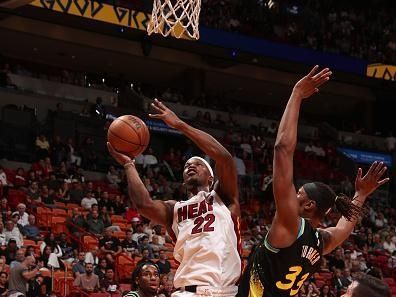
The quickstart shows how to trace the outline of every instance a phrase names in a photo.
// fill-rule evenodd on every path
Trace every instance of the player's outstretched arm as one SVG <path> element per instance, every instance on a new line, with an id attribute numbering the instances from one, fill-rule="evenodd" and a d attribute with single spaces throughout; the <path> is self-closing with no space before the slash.
<path id="1" fill-rule="evenodd" d="M 150 117 L 163 120 L 167 125 L 182 132 L 186 136 L 192 140 L 201 150 L 216 162 L 216 174 L 218 181 L 216 182 L 215 189 L 218 194 L 225 200 L 224 202 L 230 205 L 237 206 L 233 208 L 239 213 L 239 201 L 237 179 L 236 167 L 232 157 L 228 150 L 221 145 L 216 139 L 207 133 L 189 125 L 183 121 L 171 110 L 156 98 L 152 104 L 153 109 L 158 113 L 149 115 Z"/>
<path id="2" fill-rule="evenodd" d="M 128 190 L 129 196 L 132 202 L 136 207 L 139 213 L 145 217 L 156 223 L 158 223 L 168 227 L 171 226 L 173 218 L 173 208 L 175 201 L 165 201 L 152 200 L 135 167 L 134 160 L 127 156 L 116 151 L 108 141 L 107 146 L 110 153 L 119 164 L 124 167 L 126 174 L 128 185 Z"/>
<path id="3" fill-rule="evenodd" d="M 359 167 L 355 183 L 355 194 L 352 203 L 360 208 L 362 207 L 369 195 L 375 191 L 379 187 L 389 181 L 389 178 L 382 178 L 388 168 L 381 162 L 374 162 L 369 169 L 366 175 L 362 176 L 362 169 Z M 320 230 L 324 240 L 324 249 L 323 254 L 327 254 L 331 252 L 348 238 L 352 232 L 360 216 L 356 215 L 351 220 L 347 220 L 345 217 L 341 217 L 336 226 Z"/>
<path id="4" fill-rule="evenodd" d="M 276 207 L 276 212 L 269 236 L 270 243 L 278 247 L 285 247 L 292 243 L 296 238 L 299 226 L 298 204 L 293 179 L 293 157 L 297 142 L 297 132 L 300 107 L 303 100 L 318 92 L 318 87 L 330 79 L 331 72 L 326 68 L 317 73 L 318 66 L 315 66 L 310 73 L 297 82 L 293 89 L 280 123 L 274 148 L 273 171 L 273 189 Z"/>

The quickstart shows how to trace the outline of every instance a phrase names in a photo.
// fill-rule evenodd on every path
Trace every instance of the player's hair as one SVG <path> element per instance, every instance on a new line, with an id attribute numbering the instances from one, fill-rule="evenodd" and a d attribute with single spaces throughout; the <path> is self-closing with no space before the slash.
<path id="1" fill-rule="evenodd" d="M 133 272 L 132 275 L 132 290 L 137 290 L 139 287 L 136 281 L 136 278 L 139 277 L 141 271 L 144 266 L 149 265 L 155 267 L 157 270 L 159 274 L 160 272 L 159 267 L 153 261 L 149 260 L 148 260 L 137 265 L 137 266 Z"/>
<path id="2" fill-rule="evenodd" d="M 352 199 L 347 196 L 343 194 L 337 195 L 330 186 L 320 182 L 311 182 L 303 185 L 303 188 L 308 196 L 308 198 L 316 202 L 317 214 L 321 217 L 325 216 L 327 211 L 334 206 L 336 207 L 337 211 L 349 221 L 351 221 L 359 217 L 364 212 L 364 208 L 358 206 L 354 204 Z"/>
<path id="3" fill-rule="evenodd" d="M 392 295 L 391 291 L 388 285 L 381 280 L 375 277 L 369 275 L 365 275 L 360 278 L 359 278 L 355 281 L 359 284 L 354 288 L 352 293 L 352 297 L 391 297 Z"/>

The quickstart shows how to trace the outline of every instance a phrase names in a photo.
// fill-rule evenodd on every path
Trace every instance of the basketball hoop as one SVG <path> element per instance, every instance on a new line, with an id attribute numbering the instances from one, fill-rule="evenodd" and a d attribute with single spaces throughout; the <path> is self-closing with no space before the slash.
<path id="1" fill-rule="evenodd" d="M 198 27 L 199 23 L 199 17 L 201 5 L 201 0 L 154 0 L 152 13 L 150 22 L 149 23 L 147 29 L 148 34 L 157 33 L 166 37 L 170 35 L 176 38 L 199 39 L 199 31 Z"/>

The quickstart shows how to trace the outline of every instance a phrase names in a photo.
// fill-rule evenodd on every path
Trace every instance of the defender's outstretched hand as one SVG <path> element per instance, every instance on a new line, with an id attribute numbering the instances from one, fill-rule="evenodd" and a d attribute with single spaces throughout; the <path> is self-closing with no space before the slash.
<path id="1" fill-rule="evenodd" d="M 150 117 L 156 119 L 160 119 L 164 121 L 168 126 L 172 128 L 177 129 L 178 124 L 181 122 L 180 118 L 171 110 L 167 107 L 162 102 L 157 99 L 155 99 L 153 103 L 151 105 L 153 109 L 158 113 L 154 114 L 149 114 Z"/>
<path id="2" fill-rule="evenodd" d="M 293 89 L 293 93 L 294 93 L 302 99 L 308 98 L 313 94 L 318 92 L 320 86 L 329 80 L 332 73 L 329 68 L 325 68 L 318 73 L 316 73 L 319 67 L 317 64 L 310 72 L 310 73 L 305 76 L 297 82 Z"/>
<path id="3" fill-rule="evenodd" d="M 382 178 L 387 169 L 383 162 L 379 162 L 375 161 L 371 166 L 366 174 L 362 178 L 362 169 L 359 167 L 357 175 L 355 182 L 355 191 L 361 195 L 367 197 L 379 187 L 389 181 L 389 178 Z"/>
<path id="4" fill-rule="evenodd" d="M 113 146 L 109 143 L 111 142 L 107 142 L 107 147 L 109 151 L 109 152 L 112 156 L 119 164 L 123 166 L 127 163 L 132 162 L 132 160 L 130 157 L 115 150 Z"/>

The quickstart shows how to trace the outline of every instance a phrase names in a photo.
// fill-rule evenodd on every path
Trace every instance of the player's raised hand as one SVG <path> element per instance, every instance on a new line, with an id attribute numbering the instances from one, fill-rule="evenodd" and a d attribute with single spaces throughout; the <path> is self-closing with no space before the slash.
<path id="1" fill-rule="evenodd" d="M 109 143 L 111 142 L 107 142 L 107 147 L 109 152 L 112 156 L 117 162 L 118 163 L 123 166 L 127 163 L 132 162 L 132 160 L 130 157 L 115 150 L 113 146 Z"/>
<path id="2" fill-rule="evenodd" d="M 157 113 L 153 114 L 149 114 L 150 117 L 156 119 L 160 119 L 164 121 L 169 127 L 177 129 L 178 124 L 181 122 L 180 118 L 171 110 L 167 107 L 162 102 L 157 99 L 154 99 L 154 101 L 151 105 L 152 107 Z"/>
<path id="3" fill-rule="evenodd" d="M 355 191 L 361 195 L 367 197 L 379 187 L 389 181 L 389 178 L 383 178 L 384 173 L 386 172 L 387 168 L 383 163 L 384 162 L 379 162 L 375 161 L 371 166 L 366 174 L 362 177 L 362 169 L 359 167 L 357 175 L 355 182 Z"/>
<path id="4" fill-rule="evenodd" d="M 297 82 L 293 89 L 293 93 L 297 95 L 299 98 L 304 99 L 309 97 L 313 94 L 318 92 L 320 86 L 329 80 L 332 73 L 329 68 L 325 68 L 318 72 L 317 71 L 319 67 L 317 64 L 309 73 Z"/>

